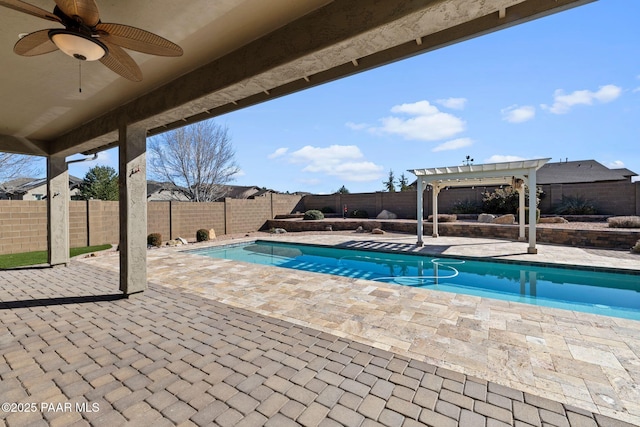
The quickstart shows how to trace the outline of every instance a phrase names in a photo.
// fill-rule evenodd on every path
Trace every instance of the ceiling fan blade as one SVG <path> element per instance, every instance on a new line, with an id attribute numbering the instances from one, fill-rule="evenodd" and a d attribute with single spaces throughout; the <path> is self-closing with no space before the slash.
<path id="1" fill-rule="evenodd" d="M 155 34 L 138 28 L 125 25 L 110 23 L 99 23 L 95 28 L 100 36 L 100 40 L 105 40 L 121 47 L 152 55 L 165 56 L 181 56 L 183 52 L 182 48 L 176 44 L 162 37 Z"/>
<path id="2" fill-rule="evenodd" d="M 94 0 L 54 0 L 60 10 L 66 15 L 71 18 L 75 16 L 79 17 L 86 26 L 93 27 L 98 24 L 100 20 L 98 6 Z"/>
<path id="3" fill-rule="evenodd" d="M 56 22 L 61 22 L 60 18 L 52 13 L 33 5 L 24 2 L 19 0 L 0 0 L 0 6 L 2 6 L 21 12 L 34 16 Z"/>
<path id="4" fill-rule="evenodd" d="M 125 78 L 137 82 L 142 81 L 142 72 L 131 56 L 118 46 L 105 40 L 100 40 L 108 47 L 108 54 L 101 58 L 100 62 L 116 73 Z"/>
<path id="5" fill-rule="evenodd" d="M 34 56 L 48 53 L 59 49 L 50 39 L 48 34 L 50 30 L 46 29 L 31 33 L 21 38 L 14 46 L 14 52 L 19 55 L 26 56 Z"/>

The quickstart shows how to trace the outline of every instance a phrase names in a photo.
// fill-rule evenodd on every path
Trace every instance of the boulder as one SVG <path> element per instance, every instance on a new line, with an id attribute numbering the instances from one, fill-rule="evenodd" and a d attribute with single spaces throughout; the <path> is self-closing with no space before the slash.
<path id="1" fill-rule="evenodd" d="M 359 226 L 356 230 L 357 233 L 364 233 L 364 228 L 361 226 Z"/>
<path id="2" fill-rule="evenodd" d="M 371 230 L 372 234 L 385 234 L 385 230 L 384 232 L 383 230 L 379 228 L 375 228 Z"/>
<path id="3" fill-rule="evenodd" d="M 281 228 L 276 228 L 274 231 L 275 234 L 285 234 L 288 232 L 285 229 Z"/>
<path id="4" fill-rule="evenodd" d="M 494 216 L 496 215 L 482 213 L 478 215 L 478 219 L 477 221 L 481 223 L 493 223 L 496 217 Z"/>
<path id="5" fill-rule="evenodd" d="M 394 213 L 387 210 L 383 210 L 377 215 L 376 219 L 397 219 L 397 215 Z"/>
<path id="6" fill-rule="evenodd" d="M 561 217 L 547 217 L 545 218 L 540 218 L 538 222 L 541 223 L 568 223 L 569 221 Z"/>
<path id="7" fill-rule="evenodd" d="M 213 228 L 209 230 L 209 240 L 213 240 L 217 238 L 216 237 L 215 231 Z"/>
<path id="8" fill-rule="evenodd" d="M 493 220 L 493 223 L 498 224 L 514 224 L 515 222 L 515 215 L 511 214 L 507 214 L 498 217 Z"/>
<path id="9" fill-rule="evenodd" d="M 188 244 L 188 241 L 185 239 L 181 237 L 177 237 L 176 241 L 181 242 L 179 243 L 184 245 Z"/>

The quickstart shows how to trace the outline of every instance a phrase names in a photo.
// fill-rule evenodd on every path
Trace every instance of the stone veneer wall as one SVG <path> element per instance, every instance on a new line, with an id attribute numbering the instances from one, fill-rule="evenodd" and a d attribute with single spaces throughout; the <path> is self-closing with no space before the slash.
<path id="1" fill-rule="evenodd" d="M 301 201 L 302 197 L 297 195 L 271 194 L 255 199 L 226 199 L 222 202 L 202 203 L 179 202 L 169 201 L 149 202 L 147 212 L 147 233 L 161 233 L 164 240 L 180 237 L 195 241 L 195 232 L 201 228 L 214 229 L 217 235 L 241 233 L 260 230 L 267 220 L 277 215 L 287 215 L 302 209 Z M 0 254 L 27 252 L 47 249 L 47 201 L 26 201 L 0 200 Z M 70 247 L 79 247 L 106 244 L 117 244 L 119 240 L 119 203 L 115 201 L 90 200 L 92 201 L 70 201 L 69 209 Z"/>
<path id="2" fill-rule="evenodd" d="M 537 227 L 536 232 L 537 242 L 580 247 L 593 247 L 615 249 L 630 249 L 640 238 L 640 229 L 624 230 L 584 230 L 553 228 L 543 228 Z M 295 219 L 285 220 L 268 220 L 265 228 L 282 228 L 290 232 L 309 231 L 325 231 L 329 225 L 334 230 L 355 230 L 359 225 L 366 229 L 371 229 L 374 225 L 384 230 L 412 234 L 417 234 L 417 221 L 401 220 L 394 221 L 345 219 L 314 221 Z M 494 238 L 512 240 L 518 240 L 519 230 L 519 225 L 512 225 L 460 223 L 438 223 L 439 235 L 478 238 Z M 429 237 L 432 233 L 432 223 L 424 221 L 424 235 Z M 524 233 L 528 236 L 528 225 Z"/>

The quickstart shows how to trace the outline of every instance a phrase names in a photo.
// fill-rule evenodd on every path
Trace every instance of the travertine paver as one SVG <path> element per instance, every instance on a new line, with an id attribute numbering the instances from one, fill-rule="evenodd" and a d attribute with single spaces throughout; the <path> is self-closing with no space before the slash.
<path id="1" fill-rule="evenodd" d="M 338 336 L 215 301 L 200 294 L 151 284 L 145 294 L 129 299 L 118 298 L 116 273 L 75 261 L 67 268 L 0 271 L 0 395 L 5 402 L 16 403 L 0 412 L 0 425 L 15 426 L 45 424 L 64 426 L 171 425 L 183 424 L 231 426 L 289 425 L 400 426 L 427 425 L 439 426 L 514 425 L 520 420 L 539 426 L 541 422 L 574 426 L 609 426 L 629 424 L 525 393 Z M 490 403 L 492 394 L 501 397 L 504 408 Z M 23 412 L 34 403 L 36 411 Z"/>

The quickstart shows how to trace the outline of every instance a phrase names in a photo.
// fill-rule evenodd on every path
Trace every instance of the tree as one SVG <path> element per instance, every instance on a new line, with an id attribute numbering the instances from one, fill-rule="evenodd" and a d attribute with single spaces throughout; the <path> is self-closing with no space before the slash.
<path id="1" fill-rule="evenodd" d="M 220 126 L 210 120 L 200 122 L 161 134 L 150 141 L 149 150 L 150 154 L 148 163 L 150 172 L 156 179 L 171 183 L 175 186 L 181 188 L 182 192 L 193 202 L 205 202 L 214 201 L 225 194 L 225 185 L 233 180 L 233 176 L 240 171 L 235 161 L 235 154 L 227 128 Z"/>
<path id="2" fill-rule="evenodd" d="M 396 191 L 395 184 L 395 176 L 392 170 L 391 171 L 390 169 L 389 174 L 387 181 L 384 181 L 383 184 L 386 191 L 390 192 L 394 192 Z"/>
<path id="3" fill-rule="evenodd" d="M 411 190 L 411 188 L 408 181 L 408 178 L 402 172 L 402 174 L 398 181 L 398 184 L 400 188 L 400 191 L 406 191 Z"/>
<path id="4" fill-rule="evenodd" d="M 118 175 L 115 169 L 109 166 L 95 166 L 87 172 L 80 187 L 80 194 L 83 200 L 95 199 L 104 200 L 119 200 L 119 192 Z"/>
<path id="5" fill-rule="evenodd" d="M 348 194 L 351 192 L 343 185 L 334 193 L 337 194 Z"/>
<path id="6" fill-rule="evenodd" d="M 29 175 L 38 173 L 35 169 L 34 164 L 37 160 L 37 157 L 17 154 L 0 152 L 0 183 L 16 178 L 29 176 Z"/>

